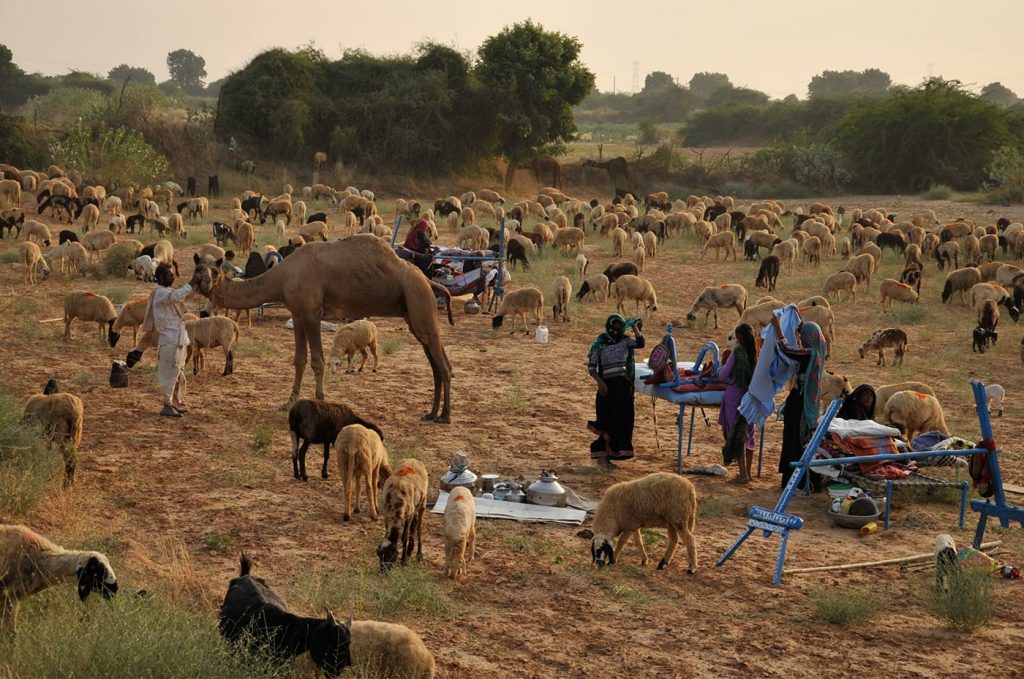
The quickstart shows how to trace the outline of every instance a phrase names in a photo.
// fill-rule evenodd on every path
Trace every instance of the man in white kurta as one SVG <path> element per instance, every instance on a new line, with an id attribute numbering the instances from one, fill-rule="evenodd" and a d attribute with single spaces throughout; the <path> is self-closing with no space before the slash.
<path id="1" fill-rule="evenodd" d="M 184 368 L 189 340 L 183 319 L 186 309 L 183 301 L 194 292 L 189 284 L 176 289 L 171 288 L 175 278 L 172 267 L 162 263 L 156 271 L 157 286 L 151 294 L 143 327 L 144 331 L 158 333 L 158 353 L 157 368 L 159 385 L 164 401 L 161 416 L 180 417 L 185 412 L 184 401 L 186 386 Z"/>

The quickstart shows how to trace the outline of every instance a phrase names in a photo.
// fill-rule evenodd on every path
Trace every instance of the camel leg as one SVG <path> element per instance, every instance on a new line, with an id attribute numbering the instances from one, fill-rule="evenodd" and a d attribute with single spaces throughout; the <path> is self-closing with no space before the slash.
<path id="1" fill-rule="evenodd" d="M 295 345 L 294 354 L 294 364 L 295 370 L 292 393 L 289 402 L 293 403 L 299 399 L 304 372 L 307 360 L 307 344 L 305 328 L 302 322 L 297 317 L 293 316 L 293 329 Z"/>
<path id="2" fill-rule="evenodd" d="M 315 375 L 316 385 L 316 398 L 320 399 L 324 399 L 324 386 L 325 362 L 321 337 L 321 327 L 319 318 L 315 317 L 307 324 L 306 331 L 307 340 L 311 356 L 311 363 Z"/>

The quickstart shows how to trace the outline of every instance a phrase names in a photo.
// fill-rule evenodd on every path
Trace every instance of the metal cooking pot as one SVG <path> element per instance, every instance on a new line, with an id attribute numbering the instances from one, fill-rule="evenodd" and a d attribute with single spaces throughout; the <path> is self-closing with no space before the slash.
<path id="1" fill-rule="evenodd" d="M 557 477 L 552 470 L 543 470 L 540 478 L 528 486 L 526 495 L 530 503 L 539 505 L 555 507 L 565 507 L 567 503 L 565 488 L 558 482 Z"/>

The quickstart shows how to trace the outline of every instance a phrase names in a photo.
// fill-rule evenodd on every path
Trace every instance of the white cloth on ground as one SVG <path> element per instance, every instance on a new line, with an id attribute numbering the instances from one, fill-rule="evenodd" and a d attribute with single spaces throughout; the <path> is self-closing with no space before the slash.
<path id="1" fill-rule="evenodd" d="M 742 398 L 738 411 L 751 425 L 760 426 L 775 410 L 774 397 L 796 372 L 798 364 L 784 355 L 778 348 L 777 343 L 778 338 L 772 325 L 768 324 L 763 330 L 761 336 L 764 341 L 747 393 Z M 796 330 L 801 320 L 795 305 L 790 304 L 774 312 L 774 316 L 778 317 L 780 325 L 787 342 L 792 346 L 797 346 Z"/>

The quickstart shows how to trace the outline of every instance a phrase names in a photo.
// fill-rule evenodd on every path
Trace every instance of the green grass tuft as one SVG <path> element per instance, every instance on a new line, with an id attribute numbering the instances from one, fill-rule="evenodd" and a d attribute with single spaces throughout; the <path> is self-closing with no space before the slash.
<path id="1" fill-rule="evenodd" d="M 21 404 L 12 398 L 0 394 L 0 516 L 25 514 L 37 505 L 44 495 L 63 479 L 64 467 L 63 457 L 59 449 L 47 446 L 39 428 L 31 423 L 22 423 L 21 418 L 23 410 Z"/>
<path id="2" fill-rule="evenodd" d="M 953 197 L 954 193 L 953 189 L 946 185 L 938 184 L 931 187 L 926 191 L 921 194 L 921 200 L 949 200 Z"/>
<path id="3" fill-rule="evenodd" d="M 372 566 L 303 577 L 299 579 L 297 596 L 303 608 L 313 611 L 322 611 L 328 608 L 337 612 L 351 613 L 358 617 L 396 619 L 405 617 L 428 618 L 444 617 L 453 610 L 453 603 L 443 587 L 419 565 L 411 564 L 391 569 L 386 575 L 381 575 L 375 562 Z"/>
<path id="4" fill-rule="evenodd" d="M 811 598 L 814 604 L 814 617 L 819 620 L 844 627 L 856 626 L 867 622 L 877 615 L 883 603 L 883 599 L 877 592 L 857 589 L 845 590 L 819 590 L 811 593 Z"/>
<path id="5" fill-rule="evenodd" d="M 959 632 L 972 632 L 986 624 L 993 616 L 995 608 L 995 599 L 992 573 L 984 569 L 975 568 L 956 572 L 949 580 L 949 591 L 945 592 L 937 588 L 932 590 L 929 602 L 932 613 L 944 621 L 948 629 Z"/>
<path id="6" fill-rule="evenodd" d="M 6 249 L 0 252 L 0 263 L 9 264 L 20 262 L 20 254 L 19 250 L 11 248 L 13 249 Z"/>

